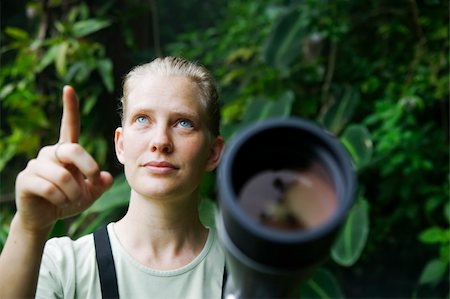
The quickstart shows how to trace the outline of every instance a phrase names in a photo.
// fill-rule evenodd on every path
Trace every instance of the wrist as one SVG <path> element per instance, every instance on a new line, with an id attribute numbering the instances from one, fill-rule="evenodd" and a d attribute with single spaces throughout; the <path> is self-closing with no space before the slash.
<path id="1" fill-rule="evenodd" d="M 34 242 L 45 242 L 47 239 L 53 227 L 53 224 L 46 227 L 38 228 L 31 228 L 24 223 L 21 219 L 20 214 L 16 213 L 12 220 L 9 234 L 13 233 L 13 234 Z"/>

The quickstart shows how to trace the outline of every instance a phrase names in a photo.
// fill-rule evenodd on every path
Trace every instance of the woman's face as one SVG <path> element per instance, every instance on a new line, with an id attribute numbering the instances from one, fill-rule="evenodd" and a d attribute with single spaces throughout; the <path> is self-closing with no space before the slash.
<path id="1" fill-rule="evenodd" d="M 223 148 L 223 137 L 212 137 L 208 127 L 206 111 L 201 102 L 198 86 L 187 77 L 151 75 L 137 79 L 131 84 L 124 111 L 123 127 L 117 129 L 115 135 L 116 154 L 119 160 L 124 166 L 126 177 L 133 191 L 144 197 L 153 199 L 164 198 L 176 199 L 194 196 L 204 172 L 213 170 L 219 162 Z"/>

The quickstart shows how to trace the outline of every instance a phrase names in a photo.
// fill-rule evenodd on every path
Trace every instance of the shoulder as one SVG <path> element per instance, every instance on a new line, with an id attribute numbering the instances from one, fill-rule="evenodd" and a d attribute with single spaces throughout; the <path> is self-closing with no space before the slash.
<path id="1" fill-rule="evenodd" d="M 209 234 L 207 243 L 205 247 L 207 251 L 206 256 L 206 262 L 210 271 L 211 271 L 220 277 L 222 276 L 225 263 L 225 255 L 221 245 L 219 239 L 217 232 L 215 228 L 209 227 Z"/>
<path id="2" fill-rule="evenodd" d="M 68 237 L 63 237 L 53 238 L 47 241 L 42 258 L 36 296 L 38 298 L 85 298 L 98 297 L 99 287 L 98 274 L 93 234 L 89 234 L 74 240 Z"/>
<path id="3" fill-rule="evenodd" d="M 67 237 L 61 237 L 53 238 L 47 241 L 44 250 L 44 255 L 48 255 L 53 259 L 61 259 L 66 258 L 71 255 L 82 256 L 92 253 L 94 249 L 93 234 L 88 234 L 76 240 L 72 240 L 71 238 Z"/>
<path id="4" fill-rule="evenodd" d="M 210 240 L 211 244 L 211 249 L 213 253 L 219 255 L 224 256 L 224 253 L 222 247 L 221 248 L 219 237 L 216 229 L 212 227 L 209 227 L 209 234 L 208 238 L 212 240 Z"/>

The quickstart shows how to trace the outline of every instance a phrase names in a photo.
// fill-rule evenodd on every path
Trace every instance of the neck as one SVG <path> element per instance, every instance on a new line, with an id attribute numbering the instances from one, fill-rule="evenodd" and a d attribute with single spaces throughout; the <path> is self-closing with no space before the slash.
<path id="1" fill-rule="evenodd" d="M 207 231 L 200 221 L 198 213 L 198 203 L 196 195 L 182 200 L 155 200 L 144 198 L 138 194 L 132 191 L 129 208 L 125 216 L 115 224 L 115 230 L 119 240 L 131 256 L 138 260 L 141 263 L 152 268 L 165 269 L 173 269 L 184 265 L 188 263 L 200 253 L 207 239 Z"/>

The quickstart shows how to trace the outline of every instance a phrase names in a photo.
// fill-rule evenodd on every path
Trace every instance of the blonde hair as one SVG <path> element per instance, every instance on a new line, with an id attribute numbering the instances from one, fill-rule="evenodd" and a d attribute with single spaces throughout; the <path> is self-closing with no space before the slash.
<path id="1" fill-rule="evenodd" d="M 207 69 L 202 66 L 179 57 L 165 57 L 163 58 L 157 58 L 151 62 L 137 66 L 130 71 L 125 77 L 123 85 L 123 96 L 121 100 L 121 115 L 122 121 L 125 114 L 126 104 L 126 100 L 133 82 L 139 78 L 141 78 L 151 74 L 155 75 L 170 76 L 182 76 L 190 79 L 197 84 L 200 90 L 200 99 L 206 110 L 209 122 L 210 131 L 216 136 L 220 135 L 220 112 L 218 94 L 217 88 L 212 76 Z"/>

